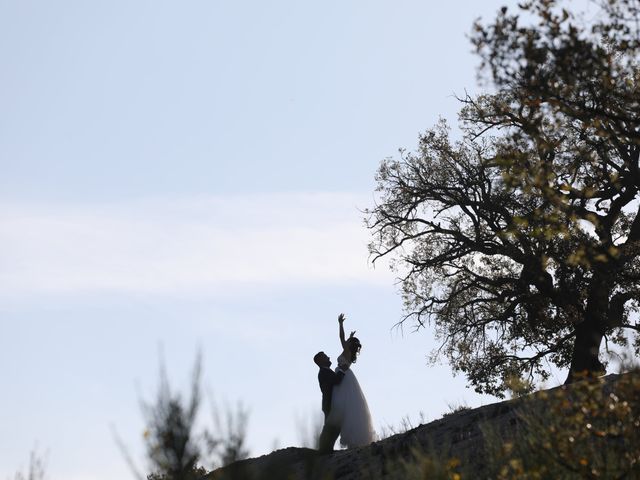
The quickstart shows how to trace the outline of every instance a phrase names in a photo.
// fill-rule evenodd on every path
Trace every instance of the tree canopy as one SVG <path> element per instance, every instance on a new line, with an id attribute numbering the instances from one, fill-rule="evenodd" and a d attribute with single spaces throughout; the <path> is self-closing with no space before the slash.
<path id="1" fill-rule="evenodd" d="M 640 202 L 640 108 L 638 55 L 640 48 L 640 8 L 634 0 L 604 0 L 592 3 L 598 9 L 587 16 L 563 8 L 568 1 L 534 0 L 520 4 L 513 13 L 504 6 L 491 23 L 474 25 L 472 40 L 493 93 L 461 98 L 460 133 L 455 139 L 444 119 L 420 136 L 418 150 L 382 161 L 377 174 L 377 204 L 367 212 L 367 224 L 374 236 L 370 248 L 374 262 L 381 257 L 392 258 L 400 277 L 406 314 L 401 322 L 412 320 L 415 327 L 432 326 L 440 343 L 432 358 L 445 357 L 456 371 L 463 372 L 476 391 L 502 395 L 512 377 L 548 378 L 548 363 L 568 370 L 568 383 L 580 372 L 598 374 L 605 370 L 601 353 L 603 340 L 623 344 L 632 337 L 636 356 L 640 353 L 640 327 L 635 315 L 640 305 Z"/>

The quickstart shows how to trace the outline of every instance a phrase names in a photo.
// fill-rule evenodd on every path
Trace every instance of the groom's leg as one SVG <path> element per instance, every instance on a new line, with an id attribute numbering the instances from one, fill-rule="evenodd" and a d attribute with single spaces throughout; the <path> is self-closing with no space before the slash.
<path id="1" fill-rule="evenodd" d="M 332 452 L 334 448 L 335 443 L 340 433 L 340 429 L 336 427 L 329 425 L 325 424 L 321 432 L 319 440 L 319 453 L 323 454 Z"/>

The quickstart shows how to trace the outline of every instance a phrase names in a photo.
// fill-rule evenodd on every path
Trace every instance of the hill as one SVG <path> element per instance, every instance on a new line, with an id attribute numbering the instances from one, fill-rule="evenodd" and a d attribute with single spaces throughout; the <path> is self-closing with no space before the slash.
<path id="1" fill-rule="evenodd" d="M 583 381 L 568 387 L 562 386 L 514 399 L 446 415 L 442 418 L 360 448 L 338 451 L 330 455 L 320 456 L 312 449 L 290 447 L 256 458 L 244 460 L 214 471 L 206 476 L 206 480 L 249 479 L 334 480 L 428 478 L 524 478 L 526 474 L 538 473 L 527 478 L 555 478 L 562 467 L 568 472 L 566 478 L 640 478 L 638 467 L 640 462 L 640 379 L 637 373 L 621 375 L 611 375 L 592 381 Z"/>

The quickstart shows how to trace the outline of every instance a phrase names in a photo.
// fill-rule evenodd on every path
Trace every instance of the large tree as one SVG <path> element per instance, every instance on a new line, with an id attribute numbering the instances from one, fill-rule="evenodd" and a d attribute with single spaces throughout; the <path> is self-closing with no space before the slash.
<path id="1" fill-rule="evenodd" d="M 547 362 L 569 370 L 567 381 L 572 382 L 581 371 L 599 375 L 604 369 L 600 351 L 604 340 L 622 343 L 632 336 L 636 355 L 640 352 L 639 327 L 636 314 L 640 305 L 640 202 L 640 102 L 638 58 L 640 42 L 638 1 L 630 0 L 607 0 L 592 3 L 588 17 L 568 12 L 560 1 L 536 0 L 519 4 L 514 14 L 504 7 L 491 24 L 475 24 L 471 39 L 482 61 L 481 70 L 494 94 L 463 98 L 457 141 L 444 120 L 420 136 L 418 150 L 383 161 L 377 173 L 378 197 L 366 220 L 375 238 L 370 246 L 373 258 L 390 257 L 398 268 L 406 311 L 402 322 L 412 319 L 415 326 L 432 325 L 441 344 L 432 356 L 444 356 L 456 371 L 463 372 L 477 391 L 501 395 L 513 377 L 549 377 Z"/>

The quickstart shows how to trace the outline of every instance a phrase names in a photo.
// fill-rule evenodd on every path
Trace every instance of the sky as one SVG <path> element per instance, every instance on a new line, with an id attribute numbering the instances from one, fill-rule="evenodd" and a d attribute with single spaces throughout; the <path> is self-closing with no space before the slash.
<path id="1" fill-rule="evenodd" d="M 346 313 L 346 330 L 356 330 L 364 348 L 354 369 L 367 398 L 378 431 L 400 426 L 404 419 L 431 421 L 459 405 L 478 406 L 497 399 L 476 394 L 446 365 L 428 365 L 427 354 L 436 346 L 432 331 L 393 328 L 403 315 L 398 288 L 384 261 L 374 267 L 369 260 L 363 210 L 373 206 L 376 168 L 383 159 L 416 146 L 418 135 L 443 117 L 455 123 L 459 94 L 478 93 L 477 62 L 467 36 L 476 17 L 491 18 L 501 5 L 515 1 L 297 1 L 147 0 L 71 1 L 0 0 L 0 357 L 2 389 L 0 405 L 0 480 L 24 468 L 34 447 L 47 458 L 48 480 L 105 480 L 133 478 L 114 438 L 114 430 L 142 466 L 144 424 L 139 401 L 154 399 L 161 359 L 174 389 L 186 391 L 197 352 L 201 352 L 206 402 L 233 405 L 240 401 L 249 412 L 248 446 L 253 456 L 305 443 L 304 433 L 321 415 L 314 353 L 323 349 L 334 361 L 339 353 L 337 314 Z"/>

